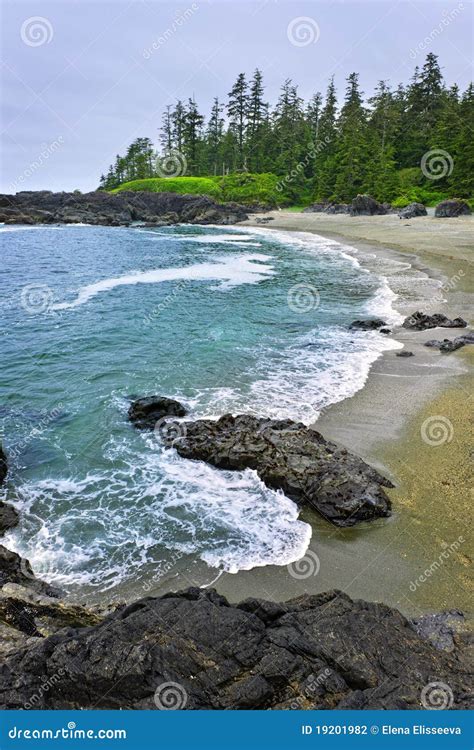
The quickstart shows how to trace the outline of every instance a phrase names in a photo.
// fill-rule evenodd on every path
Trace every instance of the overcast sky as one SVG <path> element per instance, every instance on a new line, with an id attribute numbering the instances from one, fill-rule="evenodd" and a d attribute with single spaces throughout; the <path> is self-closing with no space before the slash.
<path id="1" fill-rule="evenodd" d="M 471 2 L 390 0 L 285 2 L 281 0 L 184 0 L 180 3 L 155 0 L 43 0 L 37 1 L 2 0 L 2 193 L 28 189 L 83 190 L 96 189 L 101 172 L 138 136 L 147 136 L 157 143 L 161 114 L 167 104 L 194 95 L 202 112 L 207 113 L 214 95 L 225 98 L 238 72 L 252 73 L 256 66 L 263 70 L 267 100 L 274 102 L 283 79 L 292 78 L 306 99 L 318 90 L 324 92 L 330 75 L 334 73 L 339 96 L 343 95 L 345 77 L 354 70 L 360 73 L 361 89 L 369 96 L 380 78 L 395 84 L 408 81 L 416 64 L 422 65 L 428 51 L 438 53 L 446 82 L 465 88 L 472 77 L 472 34 L 473 6 Z"/>

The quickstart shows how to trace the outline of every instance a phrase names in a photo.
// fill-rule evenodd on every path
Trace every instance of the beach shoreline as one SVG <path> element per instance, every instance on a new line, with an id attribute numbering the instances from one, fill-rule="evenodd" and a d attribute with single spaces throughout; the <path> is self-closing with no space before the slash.
<path id="1" fill-rule="evenodd" d="M 471 347 L 446 355 L 423 345 L 431 338 L 454 338 L 457 332 L 439 328 L 415 333 L 397 326 L 391 335 L 415 356 L 398 358 L 393 350 L 383 352 L 371 367 L 364 387 L 351 396 L 325 409 L 314 426 L 326 437 L 343 445 L 389 476 L 396 486 L 389 493 L 393 503 L 393 518 L 347 530 L 335 529 L 306 509 L 299 516 L 313 526 L 312 540 L 300 566 L 256 568 L 234 574 L 223 574 L 213 585 L 233 602 L 245 596 L 263 596 L 276 600 L 338 588 L 353 596 L 384 602 L 411 616 L 456 607 L 467 611 L 472 594 L 467 578 L 469 540 L 466 519 L 471 498 L 466 467 L 469 460 L 469 425 L 464 422 L 472 392 L 468 373 L 474 359 Z M 262 225 L 257 214 L 245 222 L 247 226 L 295 232 L 312 232 L 352 247 L 360 264 L 379 274 L 382 266 L 390 288 L 397 294 L 394 307 L 404 318 L 418 309 L 431 313 L 440 312 L 452 317 L 463 316 L 472 325 L 472 268 L 469 258 L 474 217 L 442 221 L 427 216 L 405 223 L 414 228 L 402 234 L 398 216 L 364 217 L 329 216 L 278 211 L 266 215 L 274 220 Z M 387 274 L 386 262 L 396 261 L 402 270 Z M 431 429 L 442 430 L 439 438 L 424 434 Z M 305 567 L 313 571 L 309 576 L 301 574 Z M 429 237 L 438 239 L 426 246 Z"/>

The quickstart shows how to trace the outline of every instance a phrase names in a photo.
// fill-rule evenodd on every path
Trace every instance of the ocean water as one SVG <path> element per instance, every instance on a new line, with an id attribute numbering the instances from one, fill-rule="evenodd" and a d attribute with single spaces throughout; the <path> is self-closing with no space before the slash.
<path id="1" fill-rule="evenodd" d="M 375 314 L 394 324 L 401 318 L 392 308 L 394 296 L 383 277 L 360 267 L 355 249 L 312 234 L 286 233 L 265 229 L 178 226 L 158 229 L 75 226 L 0 227 L 1 253 L 2 372 L 0 382 L 0 422 L 3 443 L 9 455 L 10 472 L 1 497 L 20 508 L 21 526 L 7 535 L 4 543 L 29 558 L 37 573 L 71 590 L 111 593 L 164 580 L 178 561 L 191 583 L 208 584 L 222 571 L 235 572 L 269 564 L 285 565 L 303 556 L 311 536 L 311 527 L 299 519 L 298 507 L 281 493 L 266 489 L 253 471 L 225 472 L 178 457 L 160 432 L 137 432 L 126 419 L 130 398 L 154 393 L 176 398 L 189 407 L 191 417 L 216 417 L 227 412 L 294 418 L 311 425 L 325 407 L 353 394 L 363 386 L 372 363 L 385 350 L 399 345 L 376 332 L 350 332 L 347 325 L 356 318 Z"/>

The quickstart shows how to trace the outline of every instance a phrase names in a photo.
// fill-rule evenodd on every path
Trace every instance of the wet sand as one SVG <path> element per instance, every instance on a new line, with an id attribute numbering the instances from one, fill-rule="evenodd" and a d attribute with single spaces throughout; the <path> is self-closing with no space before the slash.
<path id="1" fill-rule="evenodd" d="M 288 567 L 271 566 L 221 576 L 213 585 L 233 601 L 253 595 L 281 601 L 305 592 L 316 593 L 334 588 L 343 590 L 353 597 L 385 602 L 412 616 L 423 612 L 454 608 L 468 611 L 472 602 L 472 588 L 469 584 L 471 539 L 469 516 L 473 498 L 469 474 L 472 458 L 472 423 L 467 422 L 472 406 L 472 367 L 474 351 L 470 346 L 447 356 L 422 345 L 429 338 L 453 338 L 461 332 L 443 329 L 413 333 L 397 327 L 391 335 L 416 356 L 397 358 L 394 351 L 386 352 L 373 366 L 363 390 L 324 411 L 315 426 L 327 437 L 340 442 L 389 475 L 397 486 L 389 492 L 393 505 L 393 517 L 347 529 L 337 529 L 306 508 L 300 517 L 313 526 L 312 541 L 304 559 Z M 474 248 L 474 217 L 441 221 L 427 216 L 404 223 L 395 216 L 361 218 L 273 212 L 274 220 L 264 227 L 294 231 L 312 231 L 355 247 L 359 262 L 385 275 L 391 288 L 399 295 L 395 307 L 405 316 L 417 309 L 463 317 L 472 325 L 472 268 L 468 259 Z M 247 224 L 259 226 L 254 216 Z"/>

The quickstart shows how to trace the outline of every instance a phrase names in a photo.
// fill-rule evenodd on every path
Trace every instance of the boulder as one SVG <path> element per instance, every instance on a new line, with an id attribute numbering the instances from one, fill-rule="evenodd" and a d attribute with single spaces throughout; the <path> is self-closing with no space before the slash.
<path id="1" fill-rule="evenodd" d="M 213 589 L 192 588 L 157 598 L 144 598 L 109 615 L 101 623 L 83 628 L 70 627 L 45 638 L 22 638 L 1 660 L 0 709 L 108 709 L 141 710 L 178 709 L 340 709 L 348 706 L 372 709 L 422 709 L 422 690 L 433 681 L 446 683 L 453 695 L 453 709 L 470 708 L 469 671 L 456 652 L 449 653 L 436 648 L 394 608 L 352 599 L 340 590 L 314 595 L 306 594 L 282 604 L 252 598 L 233 605 Z"/>
<path id="2" fill-rule="evenodd" d="M 379 318 L 373 318 L 369 319 L 354 320 L 349 326 L 350 330 L 376 330 L 386 326 L 386 322 Z"/>
<path id="3" fill-rule="evenodd" d="M 467 326 L 467 322 L 459 317 L 451 320 L 446 316 L 442 314 L 434 314 L 432 315 L 426 314 L 420 311 L 417 311 L 405 319 L 402 326 L 407 329 L 420 331 L 437 327 L 454 328 L 462 328 Z"/>
<path id="4" fill-rule="evenodd" d="M 387 335 L 391 333 L 391 329 L 387 328 L 383 327 L 385 328 L 380 328 L 379 331 L 381 333 Z"/>
<path id="5" fill-rule="evenodd" d="M 356 523 L 390 515 L 391 503 L 382 487 L 392 487 L 392 483 L 357 456 L 327 440 L 318 432 L 292 420 L 263 419 L 249 415 L 234 416 L 227 414 L 216 421 L 206 420 L 186 422 L 186 431 L 175 443 L 176 450 L 182 457 L 204 461 L 221 469 L 234 470 L 253 469 L 268 487 L 282 491 L 301 506 L 309 505 L 329 521 L 338 526 L 352 526 Z M 172 433 L 180 430 L 169 422 Z"/>
<path id="6" fill-rule="evenodd" d="M 318 202 L 310 205 L 303 209 L 302 213 L 307 213 L 322 212 L 326 211 L 330 204 L 327 202 Z"/>
<path id="7" fill-rule="evenodd" d="M 0 501 L 0 537 L 8 530 L 18 525 L 19 521 L 19 515 L 15 508 L 9 504 Z"/>
<path id="8" fill-rule="evenodd" d="M 184 406 L 176 400 L 164 397 L 156 396 L 150 396 L 138 399 L 132 402 L 128 412 L 129 419 L 137 428 L 144 429 L 153 429 L 157 421 L 166 416 L 176 416 L 181 417 L 185 416 L 187 412 Z"/>
<path id="9" fill-rule="evenodd" d="M 402 350 L 404 351 L 396 352 L 396 356 L 405 358 L 414 356 L 414 353 L 410 351 Z"/>
<path id="10" fill-rule="evenodd" d="M 420 203 L 414 202 L 401 209 L 398 213 L 400 219 L 409 219 L 421 216 L 426 216 L 427 212 L 426 207 Z"/>
<path id="11" fill-rule="evenodd" d="M 435 211 L 435 218 L 453 218 L 461 216 L 466 216 L 471 214 L 471 209 L 466 201 L 457 199 L 452 199 L 443 201 L 436 206 Z"/>
<path id="12" fill-rule="evenodd" d="M 474 332 L 469 332 L 469 333 L 455 338 L 454 340 L 447 339 L 439 340 L 431 339 L 423 344 L 426 346 L 439 349 L 442 353 L 449 353 L 457 350 L 468 344 L 474 344 Z"/>
<path id="13" fill-rule="evenodd" d="M 384 215 L 388 213 L 388 209 L 382 204 L 376 201 L 372 196 L 364 194 L 358 194 L 352 201 L 350 208 L 350 216 L 371 215 Z"/>

